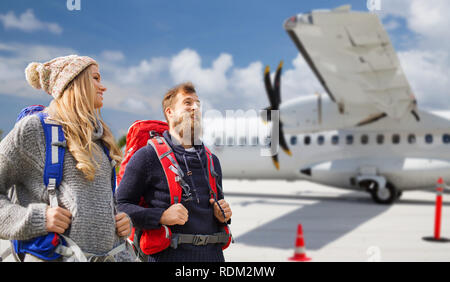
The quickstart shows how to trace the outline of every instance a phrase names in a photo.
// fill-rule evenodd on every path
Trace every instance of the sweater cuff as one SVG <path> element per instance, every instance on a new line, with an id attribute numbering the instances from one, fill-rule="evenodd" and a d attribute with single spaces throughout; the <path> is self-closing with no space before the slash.
<path id="1" fill-rule="evenodd" d="M 218 219 L 215 217 L 214 217 L 216 222 L 220 225 L 225 225 L 223 226 L 228 225 L 232 224 L 231 223 L 231 218 L 227 221 L 226 222 L 222 222 Z"/>
<path id="2" fill-rule="evenodd" d="M 46 216 L 47 204 L 39 203 L 41 204 L 30 204 L 28 208 L 29 209 L 31 214 L 30 217 L 30 230 L 27 232 L 30 236 L 32 238 L 40 236 L 45 235 L 48 233 L 46 227 Z"/>
<path id="3" fill-rule="evenodd" d="M 152 214 L 150 224 L 155 227 L 152 228 L 159 228 L 161 225 L 160 221 L 162 216 L 162 215 L 166 209 L 162 208 L 151 208 L 152 212 Z"/>
<path id="4" fill-rule="evenodd" d="M 157 229 L 161 227 L 160 220 L 162 215 L 165 210 L 164 208 L 141 208 L 143 209 L 143 213 L 141 213 L 141 216 L 135 218 L 131 217 L 133 221 L 133 225 L 141 229 Z"/>

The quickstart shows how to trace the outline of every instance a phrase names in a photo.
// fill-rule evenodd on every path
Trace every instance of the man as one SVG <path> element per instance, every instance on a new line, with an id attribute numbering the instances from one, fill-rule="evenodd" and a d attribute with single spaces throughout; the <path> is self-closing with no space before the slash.
<path id="1" fill-rule="evenodd" d="M 222 184 L 222 177 L 220 163 L 216 156 L 212 155 L 214 169 L 217 174 L 217 200 L 211 199 L 211 193 L 209 184 L 208 161 L 205 148 L 200 139 L 202 132 L 200 102 L 192 83 L 183 83 L 168 91 L 164 97 L 162 104 L 164 114 L 169 125 L 169 130 L 163 133 L 163 137 L 174 153 L 176 160 L 184 174 L 183 180 L 188 184 L 188 191 L 183 192 L 181 202 L 170 205 L 171 199 L 167 181 L 163 168 L 153 147 L 148 145 L 140 149 L 133 155 L 128 163 L 117 193 L 118 209 L 128 214 L 136 227 L 143 229 L 158 229 L 163 225 L 169 226 L 172 233 L 188 238 L 192 235 L 212 235 L 222 231 L 224 226 L 228 223 L 232 215 L 231 207 L 223 198 L 223 194 L 220 188 Z M 149 261 L 224 261 L 221 243 L 198 244 L 195 240 L 191 242 L 185 242 L 149 256 Z M 142 196 L 149 207 L 138 206 Z"/>

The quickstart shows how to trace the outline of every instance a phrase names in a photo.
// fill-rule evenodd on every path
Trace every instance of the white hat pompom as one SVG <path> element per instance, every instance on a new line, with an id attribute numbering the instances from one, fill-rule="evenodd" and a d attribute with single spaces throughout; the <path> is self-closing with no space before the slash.
<path id="1" fill-rule="evenodd" d="M 25 72 L 27 82 L 33 87 L 37 89 L 41 89 L 40 77 L 39 72 L 37 68 L 43 64 L 40 63 L 32 62 L 26 67 Z"/>

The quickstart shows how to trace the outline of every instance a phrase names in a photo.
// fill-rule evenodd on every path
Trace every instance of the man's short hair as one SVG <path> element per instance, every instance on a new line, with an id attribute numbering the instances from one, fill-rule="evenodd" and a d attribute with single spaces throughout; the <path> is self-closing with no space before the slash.
<path id="1" fill-rule="evenodd" d="M 196 91 L 194 85 L 190 82 L 186 82 L 179 84 L 167 91 L 162 101 L 163 112 L 165 117 L 168 123 L 168 119 L 165 112 L 166 108 L 171 106 L 175 100 L 176 96 L 180 91 L 184 94 L 189 94 L 196 93 Z"/>

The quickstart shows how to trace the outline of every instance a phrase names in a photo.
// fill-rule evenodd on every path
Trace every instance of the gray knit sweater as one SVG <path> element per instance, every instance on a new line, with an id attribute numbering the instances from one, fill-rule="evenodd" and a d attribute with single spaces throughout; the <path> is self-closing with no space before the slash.
<path id="1" fill-rule="evenodd" d="M 12 240 L 10 239 L 24 240 L 47 234 L 46 227 L 46 209 L 49 204 L 48 195 L 43 180 L 43 175 L 45 155 L 45 142 L 43 129 L 38 116 L 29 116 L 18 122 L 13 129 L 0 143 L 0 239 Z M 63 178 L 57 192 L 59 206 L 69 210 L 72 214 L 72 221 L 70 226 L 64 234 L 68 236 L 78 244 L 83 251 L 100 255 L 106 253 L 121 242 L 124 238 L 117 238 L 114 215 L 114 202 L 111 185 L 112 167 L 106 154 L 93 155 L 99 165 L 93 181 L 85 180 L 83 173 L 76 168 L 76 161 L 67 149 L 64 158 Z M 16 185 L 17 204 L 7 197 L 7 191 L 12 185 Z M 97 145 L 101 146 L 100 139 L 103 134 L 103 129 L 100 124 L 95 133 L 93 139 Z M 132 257 L 122 253 L 119 257 L 123 259 Z"/>

